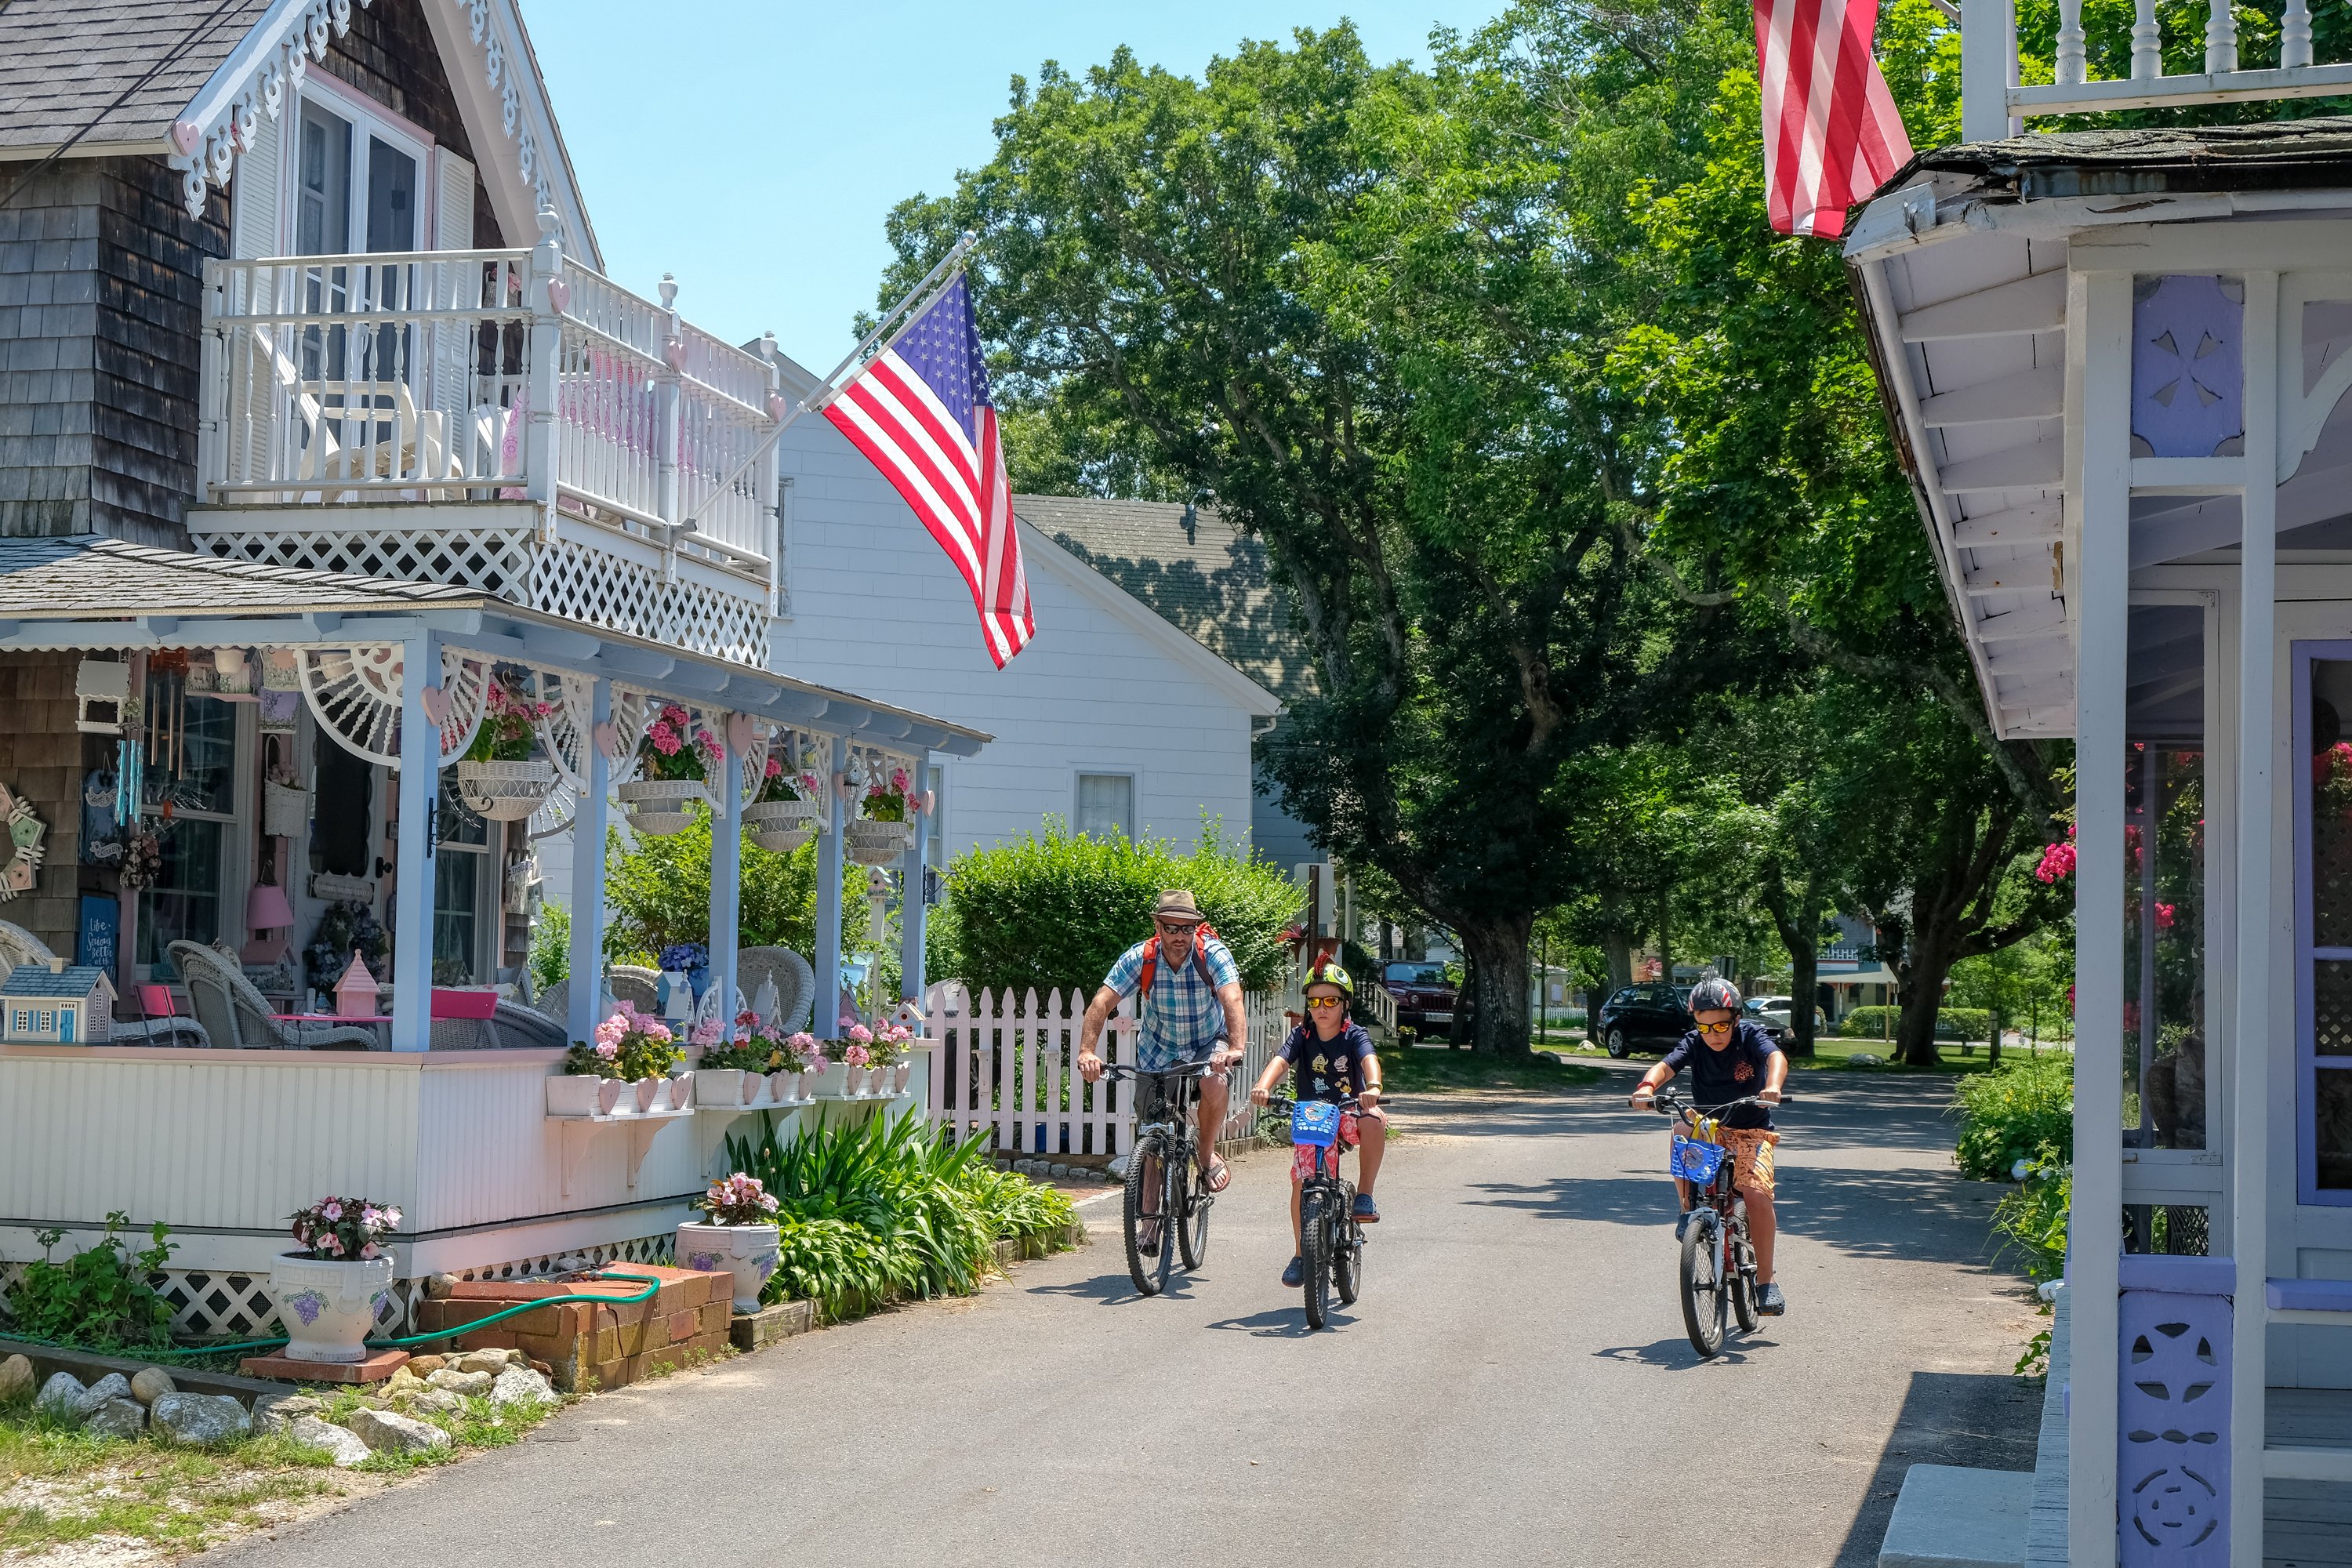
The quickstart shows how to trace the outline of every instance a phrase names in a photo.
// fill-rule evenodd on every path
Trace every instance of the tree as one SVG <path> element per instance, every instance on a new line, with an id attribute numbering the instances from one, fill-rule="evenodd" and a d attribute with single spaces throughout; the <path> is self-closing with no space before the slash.
<path id="1" fill-rule="evenodd" d="M 646 962 L 663 948 L 679 942 L 708 942 L 709 936 L 711 820 L 708 808 L 698 807 L 695 822 L 674 836 L 640 836 L 629 844 L 615 828 L 607 835 L 607 896 L 614 915 L 604 931 L 607 960 Z M 816 844 L 814 840 L 791 853 L 774 854 L 746 843 L 741 850 L 739 945 L 782 945 L 815 960 Z M 866 869 L 845 864 L 843 870 L 844 954 L 847 957 L 865 945 L 859 938 L 866 926 Z M 887 975 L 896 975 L 898 960 L 894 945 L 885 955 Z"/>

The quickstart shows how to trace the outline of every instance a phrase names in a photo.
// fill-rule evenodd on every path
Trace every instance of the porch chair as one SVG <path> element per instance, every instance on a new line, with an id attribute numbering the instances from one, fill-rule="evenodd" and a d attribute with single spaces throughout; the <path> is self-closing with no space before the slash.
<path id="1" fill-rule="evenodd" d="M 606 978 L 606 988 L 616 1002 L 625 1001 L 634 1005 L 641 1013 L 659 1014 L 660 973 L 656 969 L 634 965 L 614 964 L 610 967 Z"/>
<path id="2" fill-rule="evenodd" d="M 523 1005 L 501 1000 L 497 1005 L 490 1026 L 499 1048 L 564 1048 L 569 1045 L 564 1020 Z"/>
<path id="3" fill-rule="evenodd" d="M 194 1020 L 169 1016 L 134 1021 L 117 1018 L 112 1022 L 110 1043 L 205 1049 L 211 1044 L 203 1028 Z M 26 963 L 47 966 L 56 955 L 47 946 L 21 927 L 0 921 L 0 974 Z"/>
<path id="4" fill-rule="evenodd" d="M 774 1016 L 780 1020 L 782 1031 L 788 1035 L 806 1027 L 815 991 L 814 974 L 807 960 L 793 951 L 779 946 L 755 946 L 740 949 L 737 957 L 738 989 L 755 1009 L 763 986 L 772 982 L 776 996 Z"/>
<path id="5" fill-rule="evenodd" d="M 171 942 L 168 954 L 185 983 L 199 1022 L 214 1044 L 221 1048 L 282 1049 L 336 1047 L 380 1048 L 382 1042 L 374 1029 L 342 1025 L 282 1023 L 272 1016 L 268 1003 L 234 962 L 215 949 L 187 940 Z"/>

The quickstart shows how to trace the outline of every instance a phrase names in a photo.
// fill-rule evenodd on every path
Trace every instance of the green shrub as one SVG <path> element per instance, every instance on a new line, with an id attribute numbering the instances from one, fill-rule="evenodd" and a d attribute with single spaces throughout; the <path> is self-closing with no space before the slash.
<path id="1" fill-rule="evenodd" d="M 2021 1253 L 2028 1277 L 2039 1282 L 2062 1277 L 2064 1268 L 2071 1191 L 2071 1167 L 2054 1148 L 2045 1148 L 2030 1163 L 2026 1179 L 1997 1204 L 1992 1223 L 2001 1244 L 1996 1255 L 2011 1250 Z"/>
<path id="2" fill-rule="evenodd" d="M 1997 1070 L 1965 1077 L 1956 1085 L 1954 1105 L 1962 1123 L 1954 1156 L 1963 1174 L 1975 1180 L 2011 1180 L 2017 1162 L 2053 1158 L 2061 1163 L 2071 1162 L 2074 1059 L 2069 1053 L 2052 1052 L 2038 1056 L 2012 1057 Z"/>
<path id="3" fill-rule="evenodd" d="M 535 985 L 543 992 L 568 978 L 571 922 L 569 908 L 545 904 L 531 927 L 529 948 L 529 963 Z"/>
<path id="4" fill-rule="evenodd" d="M 1990 1037 L 1990 1015 L 1987 1009 L 1947 1006 L 1938 1010 L 1935 1030 L 1937 1039 L 1983 1042 Z M 1893 1030 L 1900 1028 L 1899 1008 L 1873 1005 L 1854 1008 L 1838 1026 L 1838 1034 L 1844 1038 L 1880 1039 L 1892 1037 Z"/>
<path id="5" fill-rule="evenodd" d="M 1265 989 L 1278 983 L 1287 959 L 1279 933 L 1299 910 L 1298 891 L 1283 873 L 1227 846 L 1205 822 L 1199 850 L 1182 856 L 1166 840 L 1097 839 L 1065 832 L 1050 819 L 1045 834 L 997 847 L 972 849 L 956 859 L 950 872 L 947 919 L 937 923 L 936 976 L 1000 992 L 1095 986 L 1123 951 L 1150 934 L 1150 911 L 1163 888 L 1188 888 L 1233 953 L 1246 989 Z"/>
<path id="6" fill-rule="evenodd" d="M 646 962 L 667 946 L 709 941 L 710 812 L 698 805 L 693 824 L 675 835 L 640 837 L 626 848 L 617 830 L 609 835 L 607 853 L 607 898 L 614 913 L 605 936 L 605 956 L 614 962 Z M 817 842 L 814 839 L 793 851 L 776 855 L 746 842 L 741 849 L 738 944 L 784 946 L 817 963 L 814 947 Z M 843 931 L 845 956 L 862 949 L 866 923 L 866 868 L 844 865 Z M 894 984 L 899 969 L 895 937 L 885 943 L 885 979 Z"/>
<path id="7" fill-rule="evenodd" d="M 6 1303 L 14 1331 L 34 1339 L 60 1342 L 97 1350 L 163 1348 L 169 1345 L 170 1306 L 148 1284 L 148 1277 L 164 1266 L 175 1247 L 167 1241 L 168 1227 L 159 1220 L 151 1228 L 149 1246 L 133 1253 L 121 1234 L 130 1224 L 126 1212 L 110 1212 L 104 1239 L 59 1266 L 48 1255 L 65 1233 L 52 1228 L 36 1234 L 44 1249 L 44 1258 L 27 1264 L 23 1275 L 8 1291 Z"/>

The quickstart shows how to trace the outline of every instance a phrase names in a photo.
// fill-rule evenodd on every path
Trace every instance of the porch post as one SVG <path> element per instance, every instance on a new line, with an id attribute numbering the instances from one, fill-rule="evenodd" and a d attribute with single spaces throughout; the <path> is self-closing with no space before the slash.
<path id="1" fill-rule="evenodd" d="M 717 728 L 721 752 L 714 773 L 709 908 L 709 984 L 719 992 L 719 1016 L 728 1033 L 722 1037 L 732 1040 L 736 1009 L 734 1005 L 740 933 L 740 908 L 742 788 L 739 743 L 750 721 L 729 713 Z"/>
<path id="2" fill-rule="evenodd" d="M 393 957 L 391 980 L 394 989 L 392 1028 L 392 1047 L 402 1052 L 429 1049 L 433 943 L 435 818 L 439 781 L 440 733 L 427 713 L 424 696 L 428 687 L 440 685 L 441 671 L 437 638 L 428 631 L 404 639 L 402 684 L 401 760 L 395 784 L 398 813 L 394 890 L 392 905 Z"/>
<path id="3" fill-rule="evenodd" d="M 611 761 L 595 735 L 612 718 L 613 698 L 611 680 L 600 678 L 593 680 L 590 710 L 585 719 L 589 738 L 583 749 L 583 788 L 573 816 L 567 1021 L 567 1037 L 576 1042 L 590 1040 L 601 1012 L 605 864 Z"/>
<path id="4" fill-rule="evenodd" d="M 836 780 L 846 765 L 846 743 L 840 736 L 827 736 L 825 742 L 825 830 L 818 839 L 814 970 L 817 994 L 812 1017 L 811 1030 L 822 1039 L 835 1035 L 840 1007 L 841 981 L 842 880 L 845 819 L 842 791 Z"/>
<path id="5" fill-rule="evenodd" d="M 541 237 L 530 258 L 530 281 L 527 304 L 532 314 L 524 369 L 529 404 L 520 453 L 524 468 L 522 489 L 530 500 L 540 504 L 542 531 L 551 533 L 558 487 L 556 429 L 562 349 L 562 315 L 551 289 L 562 279 L 563 260 L 557 233 L 561 222 L 551 206 L 542 206 L 536 216 Z"/>
<path id="6" fill-rule="evenodd" d="M 2237 1266 L 2231 1339 L 2230 1562 L 2257 1563 L 2263 1558 L 2267 1276 L 2270 1158 L 2270 1076 L 2276 1049 L 2271 978 L 2275 945 L 2294 938 L 2273 926 L 2273 765 L 2275 749 L 2287 739 L 2276 730 L 2279 698 L 2275 664 L 2277 423 L 2280 319 L 2276 272 L 2247 272 L 2242 330 L 2244 430 L 2240 614 L 2236 973 L 2228 1187 L 2231 1207 L 2231 1241 Z"/>
<path id="7" fill-rule="evenodd" d="M 2105 1568 L 2117 1557 L 2118 1379 L 2116 1355 L 2122 1190 L 2121 1146 L 2124 977 L 2126 699 L 2128 621 L 2132 277 L 2127 273 L 2096 271 L 2072 279 L 2069 343 L 2081 342 L 2082 449 L 2080 548 L 2074 568 L 2077 609 L 2077 1026 L 2073 1180 L 2068 1276 L 2072 1334 L 2068 1494 L 2069 1562 L 2078 1568 Z"/>
<path id="8" fill-rule="evenodd" d="M 925 992 L 925 936 L 928 913 L 924 900 L 930 821 L 929 810 L 916 820 L 913 839 L 902 858 L 905 870 L 902 892 L 902 1000 L 919 1002 Z M 928 788 L 932 753 L 927 750 L 917 753 L 913 770 L 918 796 Z"/>

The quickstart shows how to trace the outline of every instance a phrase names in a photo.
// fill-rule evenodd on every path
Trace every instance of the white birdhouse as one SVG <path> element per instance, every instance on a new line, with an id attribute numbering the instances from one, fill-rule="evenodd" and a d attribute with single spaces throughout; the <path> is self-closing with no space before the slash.
<path id="1" fill-rule="evenodd" d="M 8 1043 L 99 1044 L 110 1040 L 115 991 L 104 971 L 95 966 L 72 966 L 61 958 L 53 958 L 46 964 L 19 964 L 0 985 L 0 1039 Z"/>

